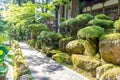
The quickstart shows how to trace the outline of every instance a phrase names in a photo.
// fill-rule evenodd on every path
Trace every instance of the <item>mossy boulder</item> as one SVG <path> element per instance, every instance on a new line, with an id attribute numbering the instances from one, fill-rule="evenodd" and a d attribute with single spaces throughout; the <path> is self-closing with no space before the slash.
<path id="1" fill-rule="evenodd" d="M 59 50 L 66 52 L 66 46 L 69 42 L 73 40 L 73 38 L 71 37 L 67 37 L 69 38 L 61 38 L 59 41 Z"/>
<path id="2" fill-rule="evenodd" d="M 98 50 L 97 47 L 97 43 L 95 43 L 95 40 L 86 40 L 84 43 L 84 45 L 85 49 L 84 54 L 88 56 L 95 56 L 96 55 Z"/>
<path id="3" fill-rule="evenodd" d="M 112 67 L 116 67 L 114 65 L 110 64 L 104 64 L 104 65 L 97 67 L 96 72 L 96 77 L 98 80 L 101 76 L 103 74 L 108 70 L 114 68 Z"/>
<path id="4" fill-rule="evenodd" d="M 112 69 L 111 69 L 106 72 L 101 76 L 99 80 L 120 80 L 120 68 L 114 68 Z"/>
<path id="5" fill-rule="evenodd" d="M 120 33 L 115 33 L 111 34 L 107 34 L 100 37 L 99 48 L 100 53 L 103 60 L 107 62 L 120 65 L 120 50 L 119 52 L 120 48 Z"/>
<path id="6" fill-rule="evenodd" d="M 95 71 L 97 67 L 101 65 L 101 63 L 93 57 L 89 56 L 81 55 L 76 54 L 72 54 L 72 62 L 75 68 L 79 68 L 77 69 L 81 68 L 85 70 L 90 72 L 92 76 L 95 76 L 96 72 L 97 71 Z"/>
<path id="7" fill-rule="evenodd" d="M 82 40 L 76 40 L 69 42 L 66 46 L 66 51 L 70 53 L 74 53 L 83 54 L 85 49 L 84 46 L 84 40 L 80 39 Z"/>
<path id="8" fill-rule="evenodd" d="M 52 56 L 52 60 L 53 59 L 58 62 L 61 63 L 71 63 L 70 56 L 66 53 L 56 53 L 56 54 Z"/>

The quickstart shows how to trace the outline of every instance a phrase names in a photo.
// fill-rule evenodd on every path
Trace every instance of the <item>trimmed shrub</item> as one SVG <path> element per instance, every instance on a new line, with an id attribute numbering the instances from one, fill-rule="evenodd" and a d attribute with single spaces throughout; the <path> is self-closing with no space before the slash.
<path id="1" fill-rule="evenodd" d="M 76 19 L 79 19 L 79 22 L 81 23 L 84 22 L 82 23 L 87 22 L 88 22 L 88 21 L 93 19 L 93 16 L 90 14 L 81 14 L 77 16 L 76 15 Z"/>
<path id="2" fill-rule="evenodd" d="M 78 31 L 77 35 L 79 39 L 82 38 L 84 39 L 95 38 L 99 37 L 105 33 L 103 29 L 101 27 L 97 26 L 89 26 L 84 28 L 83 28 Z"/>
<path id="3" fill-rule="evenodd" d="M 48 31 L 42 31 L 38 37 L 38 40 L 42 42 L 41 43 L 45 43 L 47 47 L 48 45 L 49 47 L 49 45 L 54 47 L 58 47 L 58 43 L 60 38 L 62 38 L 62 35 L 59 33 L 52 32 Z M 43 44 L 41 44 L 41 45 L 42 45 Z"/>
<path id="4" fill-rule="evenodd" d="M 44 24 L 33 24 L 29 25 L 29 28 L 32 33 L 32 39 L 36 39 L 39 34 L 44 30 L 45 31 L 49 31 L 49 28 Z"/>
<path id="5" fill-rule="evenodd" d="M 114 25 L 116 32 L 120 32 L 120 19 L 118 20 L 116 20 L 114 24 Z"/>
<path id="6" fill-rule="evenodd" d="M 111 28 L 113 27 L 113 23 L 115 23 L 111 20 L 105 20 L 99 19 L 95 19 L 90 21 L 89 22 L 90 25 L 94 25 L 99 26 L 106 29 Z"/>
<path id="7" fill-rule="evenodd" d="M 99 14 L 95 16 L 95 19 L 99 19 L 106 20 L 110 20 L 112 19 L 104 14 Z"/>

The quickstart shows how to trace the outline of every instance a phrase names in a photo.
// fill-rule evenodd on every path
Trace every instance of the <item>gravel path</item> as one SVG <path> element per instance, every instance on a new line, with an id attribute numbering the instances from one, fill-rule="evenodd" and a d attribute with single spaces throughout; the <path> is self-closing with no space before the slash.
<path id="1" fill-rule="evenodd" d="M 22 50 L 27 62 L 31 72 L 32 72 L 32 77 L 33 75 L 34 80 L 88 80 L 88 79 L 84 77 L 81 75 L 80 75 L 74 71 L 64 66 L 57 63 L 51 59 L 47 57 L 39 52 L 33 49 L 25 43 L 21 43 L 23 42 L 19 43 L 21 48 L 21 50 Z"/>

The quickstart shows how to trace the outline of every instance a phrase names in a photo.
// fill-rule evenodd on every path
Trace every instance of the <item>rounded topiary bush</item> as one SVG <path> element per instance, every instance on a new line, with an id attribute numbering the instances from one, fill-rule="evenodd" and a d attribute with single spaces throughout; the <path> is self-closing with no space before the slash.
<path id="1" fill-rule="evenodd" d="M 108 29 L 113 27 L 113 23 L 115 23 L 111 20 L 105 20 L 99 19 L 95 19 L 90 21 L 89 22 L 90 25 L 94 25 L 99 26 L 103 28 Z"/>
<path id="2" fill-rule="evenodd" d="M 75 17 L 81 21 L 83 20 L 84 21 L 88 21 L 93 19 L 93 16 L 90 14 L 81 14 Z"/>
<path id="3" fill-rule="evenodd" d="M 90 14 L 81 14 L 77 16 L 74 18 L 78 19 L 79 22 L 79 26 L 82 27 L 86 26 L 88 24 L 88 20 L 89 21 L 93 19 L 95 18 Z"/>
<path id="4" fill-rule="evenodd" d="M 39 40 L 42 42 L 40 43 L 45 43 L 46 45 L 50 45 L 56 47 L 58 47 L 58 43 L 60 38 L 62 38 L 62 35 L 59 33 L 57 33 L 49 31 L 42 31 L 38 37 L 38 41 Z"/>
<path id="5" fill-rule="evenodd" d="M 101 27 L 97 26 L 89 26 L 84 28 L 83 28 L 78 31 L 77 35 L 80 40 L 80 38 L 84 39 L 95 38 L 99 37 L 105 33 L 103 29 Z"/>
<path id="6" fill-rule="evenodd" d="M 120 65 L 120 50 L 119 52 L 120 48 L 120 33 L 114 33 L 110 34 L 106 34 L 101 36 L 99 40 L 99 49 L 102 59 L 107 62 Z"/>
<path id="7" fill-rule="evenodd" d="M 111 20 L 111 18 L 104 14 L 99 14 L 95 16 L 95 19 L 99 19 L 106 20 Z"/>
<path id="8" fill-rule="evenodd" d="M 120 32 L 120 19 L 118 20 L 116 20 L 114 24 L 114 25 L 116 32 Z"/>
<path id="9" fill-rule="evenodd" d="M 66 46 L 66 51 L 72 54 L 74 53 L 79 54 L 83 54 L 85 49 L 84 48 L 84 40 L 80 39 L 81 40 L 76 40 L 69 42 Z"/>

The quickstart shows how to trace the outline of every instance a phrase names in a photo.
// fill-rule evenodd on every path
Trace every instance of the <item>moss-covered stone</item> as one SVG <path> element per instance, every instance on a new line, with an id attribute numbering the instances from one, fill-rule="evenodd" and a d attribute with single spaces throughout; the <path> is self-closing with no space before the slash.
<path id="1" fill-rule="evenodd" d="M 115 33 L 113 34 L 107 34 L 100 37 L 99 48 L 100 53 L 102 58 L 103 58 L 104 61 L 111 63 L 120 65 L 120 50 L 119 52 L 120 48 L 120 34 L 119 33 Z"/>
<path id="2" fill-rule="evenodd" d="M 114 68 L 112 69 L 111 69 L 106 72 L 101 76 L 99 80 L 120 80 L 120 68 Z"/>
<path id="3" fill-rule="evenodd" d="M 79 68 L 83 68 L 81 69 L 88 70 L 88 71 L 95 70 L 99 65 L 100 67 L 101 63 L 93 57 L 89 56 L 81 55 L 76 54 L 72 54 L 72 62 L 74 66 L 74 67 Z"/>
<path id="4" fill-rule="evenodd" d="M 85 49 L 84 48 L 84 40 L 80 39 L 82 40 L 76 40 L 69 42 L 66 46 L 66 51 L 70 53 L 76 53 L 83 54 Z"/>
<path id="5" fill-rule="evenodd" d="M 86 40 L 84 44 L 85 50 L 84 54 L 90 56 L 95 56 L 97 53 L 97 45 L 94 40 Z"/>
<path id="6" fill-rule="evenodd" d="M 73 38 L 71 37 L 67 37 L 69 38 L 63 38 L 59 40 L 59 50 L 66 52 L 66 46 L 69 42 L 73 40 Z"/>
<path id="7" fill-rule="evenodd" d="M 114 67 L 114 65 L 110 64 L 105 64 L 99 67 L 97 67 L 96 72 L 96 77 L 98 80 L 101 76 L 103 74 L 108 70 Z"/>
<path id="8" fill-rule="evenodd" d="M 79 69 L 80 68 L 89 72 L 91 76 L 95 77 L 96 75 L 96 68 L 101 65 L 101 63 L 93 57 L 89 56 L 81 55 L 76 54 L 72 54 L 72 62 L 74 67 Z"/>
<path id="9" fill-rule="evenodd" d="M 66 53 L 57 53 L 51 57 L 56 61 L 60 63 L 71 63 L 70 56 Z"/>

